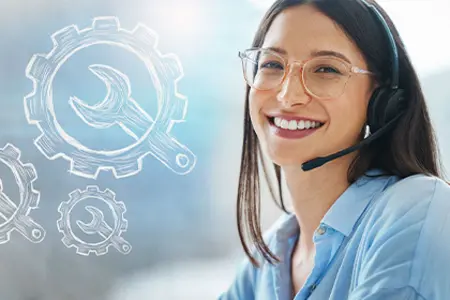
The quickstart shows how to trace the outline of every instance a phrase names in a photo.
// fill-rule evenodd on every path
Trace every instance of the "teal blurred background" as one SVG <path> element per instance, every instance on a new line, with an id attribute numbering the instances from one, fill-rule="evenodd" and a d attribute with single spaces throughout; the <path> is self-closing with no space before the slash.
<path id="1" fill-rule="evenodd" d="M 237 235 L 235 217 L 235 200 L 240 160 L 242 132 L 244 85 L 238 51 L 249 47 L 258 24 L 270 1 L 238 0 L 146 0 L 115 1 L 109 0 L 0 0 L 0 128 L 0 148 L 10 142 L 20 149 L 22 161 L 33 163 L 39 175 L 33 186 L 40 192 L 39 208 L 31 211 L 29 215 L 47 231 L 43 242 L 33 244 L 16 231 L 12 232 L 9 242 L 0 245 L 0 299 L 12 300 L 169 299 L 213 299 L 231 283 L 238 263 L 243 256 Z M 178 82 L 178 92 L 187 97 L 188 105 L 185 122 L 174 125 L 171 132 L 180 143 L 187 146 L 198 158 L 194 169 L 186 175 L 177 175 L 149 154 L 143 161 L 143 170 L 134 176 L 116 180 L 111 171 L 101 171 L 95 181 L 69 173 L 69 162 L 64 159 L 48 160 L 32 142 L 41 134 L 36 126 L 28 124 L 24 109 L 24 97 L 33 90 L 32 81 L 25 76 L 25 68 L 35 53 L 48 53 L 53 47 L 51 34 L 72 24 L 81 29 L 92 26 L 93 19 L 100 16 L 116 16 L 122 28 L 131 30 L 139 23 L 143 23 L 159 35 L 157 49 L 163 54 L 172 53 L 178 56 L 183 68 L 184 77 Z M 118 127 L 102 130 L 88 127 L 73 111 L 68 101 L 71 96 L 76 96 L 93 105 L 101 101 L 106 93 L 105 85 L 87 69 L 90 64 L 100 63 L 112 66 L 127 74 L 131 83 L 133 97 L 149 115 L 155 115 L 158 108 L 155 90 L 147 70 L 137 57 L 121 48 L 103 45 L 89 47 L 75 54 L 62 66 L 53 83 L 53 103 L 58 121 L 68 133 L 91 149 L 118 149 L 134 141 Z M 445 14 L 450 7 L 447 0 L 387 1 L 380 1 L 396 23 L 420 75 L 436 128 L 445 165 L 450 165 L 450 135 L 448 131 L 450 111 L 450 43 L 449 39 L 450 21 Z M 61 202 L 69 200 L 69 193 L 76 189 L 84 190 L 87 185 L 98 185 L 101 190 L 108 188 L 116 193 L 116 199 L 125 203 L 128 228 L 122 235 L 133 247 L 131 253 L 123 255 L 112 246 L 106 255 L 81 256 L 61 242 L 62 235 L 55 224 L 60 217 L 58 207 Z M 19 191 L 10 170 L 0 163 L 0 177 L 3 183 L 3 192 L 18 204 Z M 263 228 L 269 226 L 280 214 L 264 189 L 263 206 Z M 72 227 L 78 219 L 88 223 L 91 215 L 80 204 L 73 213 Z M 105 220 L 111 225 L 114 219 L 106 208 L 93 200 L 86 203 L 104 209 Z M 77 235 L 90 241 L 96 238 L 74 230 Z"/>

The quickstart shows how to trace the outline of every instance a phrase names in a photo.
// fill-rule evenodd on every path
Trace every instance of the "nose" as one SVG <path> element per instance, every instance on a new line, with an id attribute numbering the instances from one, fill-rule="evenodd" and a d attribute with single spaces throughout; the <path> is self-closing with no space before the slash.
<path id="1" fill-rule="evenodd" d="M 311 101 L 311 97 L 305 89 L 302 77 L 302 71 L 301 67 L 297 72 L 294 67 L 293 69 L 288 70 L 280 91 L 277 95 L 277 99 L 283 106 L 288 107 L 301 104 L 305 105 Z"/>

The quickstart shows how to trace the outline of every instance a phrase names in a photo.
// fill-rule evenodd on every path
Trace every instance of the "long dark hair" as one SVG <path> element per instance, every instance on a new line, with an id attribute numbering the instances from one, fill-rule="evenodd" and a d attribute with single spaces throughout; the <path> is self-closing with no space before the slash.
<path id="1" fill-rule="evenodd" d="M 408 100 L 408 107 L 393 131 L 358 152 L 348 171 L 348 182 L 352 183 L 370 169 L 375 168 L 383 170 L 384 174 L 393 175 L 403 178 L 416 174 L 423 174 L 441 177 L 437 143 L 419 80 L 397 31 L 391 20 L 383 9 L 375 1 L 367 0 L 375 5 L 385 18 L 395 39 L 399 57 L 399 87 L 404 89 Z M 253 41 L 252 47 L 261 47 L 271 24 L 278 14 L 289 7 L 305 4 L 311 4 L 338 24 L 360 49 L 368 64 L 369 70 L 378 74 L 377 83 L 386 85 L 391 78 L 390 46 L 385 32 L 379 22 L 359 0 L 277 0 L 264 15 Z M 248 96 L 250 88 L 247 86 L 245 97 L 244 132 L 237 200 L 237 218 L 238 232 L 244 251 L 254 266 L 260 266 L 247 243 L 248 238 L 257 252 L 267 261 L 272 264 L 279 261 L 266 244 L 261 231 L 260 218 L 261 203 L 260 192 L 259 162 L 263 168 L 263 172 L 273 198 L 281 209 L 287 213 L 283 200 L 281 184 L 281 171 L 279 166 L 273 164 L 277 182 L 276 188 L 270 180 L 257 136 L 250 121 Z M 278 203 L 276 199 L 276 190 L 278 190 Z"/>

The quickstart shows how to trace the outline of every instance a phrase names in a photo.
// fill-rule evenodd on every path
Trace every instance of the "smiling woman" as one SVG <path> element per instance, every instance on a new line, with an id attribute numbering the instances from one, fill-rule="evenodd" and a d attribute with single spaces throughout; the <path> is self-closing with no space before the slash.
<path id="1" fill-rule="evenodd" d="M 220 300 L 243 299 L 321 299 L 340 300 L 447 299 L 450 294 L 450 259 L 450 243 L 440 238 L 450 234 L 450 187 L 442 180 L 434 133 L 418 78 L 395 26 L 375 0 L 279 0 L 273 4 L 264 17 L 255 36 L 252 47 L 239 53 L 247 89 L 245 104 L 244 136 L 237 204 L 238 231 L 247 257 L 229 290 L 220 296 Z M 260 191 L 259 162 L 264 159 L 263 151 L 274 165 L 281 207 L 285 213 L 263 236 L 260 227 Z M 285 210 L 281 186 L 282 174 L 292 201 L 293 213 Z"/>

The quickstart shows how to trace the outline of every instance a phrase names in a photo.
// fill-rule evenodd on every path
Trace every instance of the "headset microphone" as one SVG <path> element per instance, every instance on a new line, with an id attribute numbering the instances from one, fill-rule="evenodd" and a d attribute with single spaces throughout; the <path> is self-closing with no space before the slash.
<path id="1" fill-rule="evenodd" d="M 402 114 L 399 114 L 392 120 L 388 122 L 388 123 L 373 134 L 363 140 L 359 143 L 353 146 L 347 148 L 328 156 L 323 157 L 319 157 L 308 161 L 302 164 L 302 171 L 308 171 L 321 166 L 333 160 L 346 155 L 354 151 L 358 150 L 364 146 L 372 142 L 380 137 L 388 131 L 391 130 L 396 121 L 399 119 Z"/>

